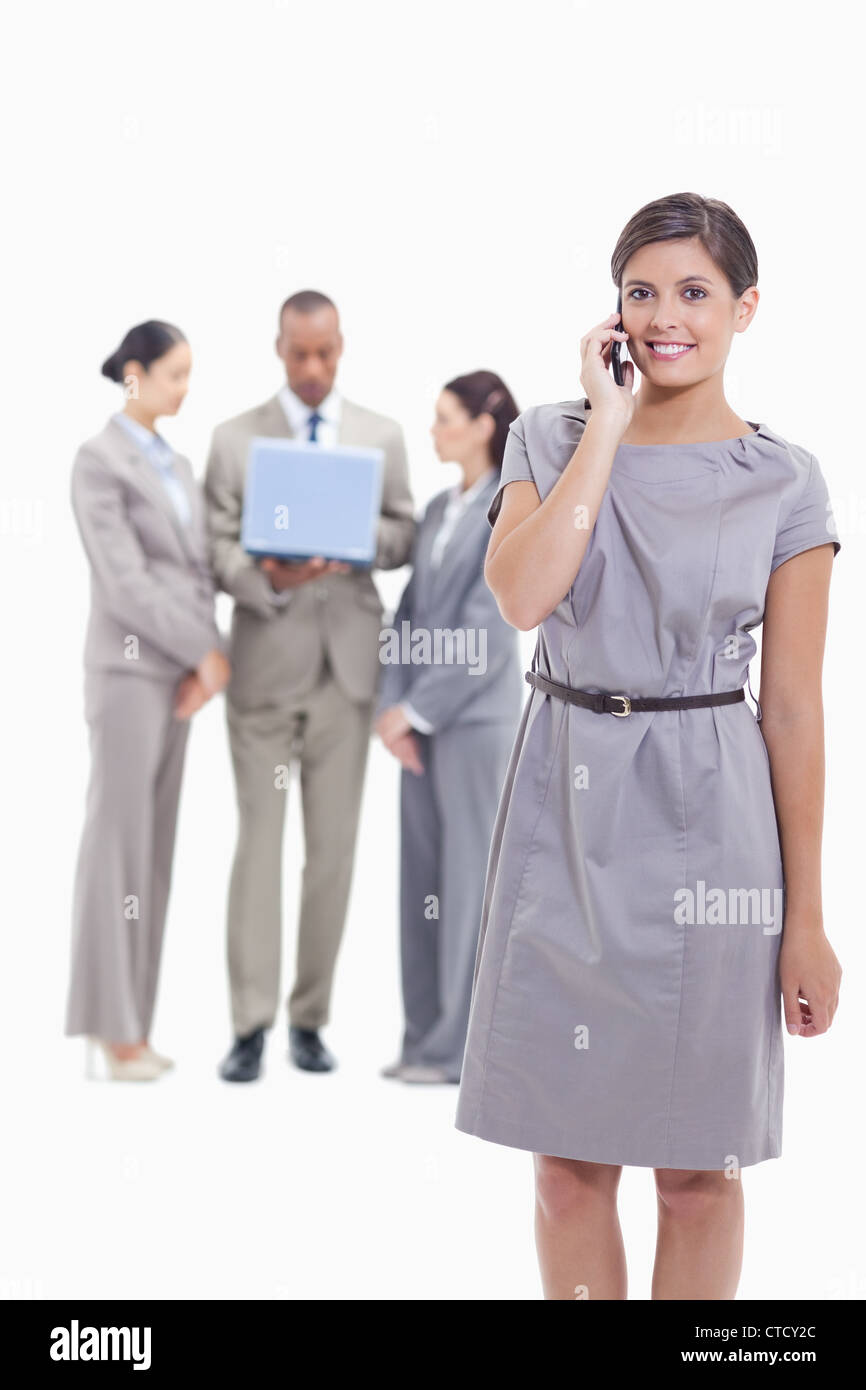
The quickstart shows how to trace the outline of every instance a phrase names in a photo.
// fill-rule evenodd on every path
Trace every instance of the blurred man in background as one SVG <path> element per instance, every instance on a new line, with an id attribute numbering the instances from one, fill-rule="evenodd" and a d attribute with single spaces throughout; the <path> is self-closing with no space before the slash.
<path id="1" fill-rule="evenodd" d="M 281 862 L 287 768 L 293 756 L 299 760 L 305 850 L 294 984 L 287 1000 L 290 1055 L 295 1065 L 310 1071 L 330 1071 L 337 1062 L 318 1034 L 328 1020 L 333 979 L 350 891 L 358 820 L 379 672 L 379 636 L 384 611 L 370 572 L 317 558 L 302 563 L 256 560 L 242 549 L 239 541 L 249 443 L 254 436 L 289 437 L 326 445 L 344 444 L 381 447 L 385 454 L 384 485 L 373 568 L 395 569 L 407 562 L 416 530 L 404 439 L 398 423 L 344 398 L 334 384 L 343 343 L 336 306 L 326 295 L 309 289 L 292 295 L 282 306 L 276 348 L 287 380 L 269 400 L 219 425 L 214 431 L 205 480 L 213 571 L 218 585 L 235 598 L 229 650 L 232 675 L 227 691 L 227 717 L 239 812 L 239 836 L 231 875 L 227 931 L 234 1044 L 219 1069 L 224 1080 L 247 1081 L 259 1077 L 265 1032 L 275 1020 L 279 1000 L 281 951 Z"/>

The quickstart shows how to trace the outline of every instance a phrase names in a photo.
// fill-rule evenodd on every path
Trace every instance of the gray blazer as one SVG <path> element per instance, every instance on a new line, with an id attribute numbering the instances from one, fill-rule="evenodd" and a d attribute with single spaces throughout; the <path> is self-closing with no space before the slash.
<path id="1" fill-rule="evenodd" d="M 229 652 L 233 672 L 226 696 L 240 709 L 261 707 L 307 691 L 315 684 L 323 653 L 327 652 L 335 677 L 350 698 L 359 702 L 373 699 L 378 677 L 378 635 L 384 610 L 370 572 L 330 573 L 296 588 L 283 606 L 275 604 L 270 580 L 239 542 L 249 445 L 253 436 L 294 438 L 277 394 L 269 400 L 215 427 L 206 471 L 205 490 L 212 564 L 219 586 L 235 598 Z M 409 487 L 405 444 L 400 424 L 343 398 L 338 443 L 382 447 L 385 453 L 385 473 L 374 568 L 400 568 L 408 559 L 415 530 L 414 506 Z"/>
<path id="2" fill-rule="evenodd" d="M 111 670 L 175 680 L 198 665 L 207 652 L 223 645 L 214 618 L 214 584 L 208 568 L 203 502 L 188 459 L 175 454 L 174 467 L 189 496 L 192 516 L 189 528 L 183 526 L 156 470 L 118 422 L 110 418 L 102 430 L 79 447 L 71 475 L 71 504 L 91 568 L 91 607 L 86 634 L 84 660 L 86 670 Z"/>
<path id="3" fill-rule="evenodd" d="M 517 631 L 503 620 L 483 572 L 490 534 L 487 512 L 500 484 L 498 474 L 470 502 L 447 543 L 438 569 L 430 564 L 431 549 L 449 497 L 446 489 L 429 501 L 418 529 L 412 556 L 413 571 L 390 625 L 400 637 L 404 620 L 416 631 L 426 629 L 430 634 L 458 630 L 475 633 L 475 647 L 465 646 L 472 660 L 447 662 L 447 640 L 443 640 L 439 660 L 424 664 L 384 663 L 375 716 L 405 698 L 436 732 L 453 725 L 477 722 L 505 721 L 516 724 L 526 695 Z"/>

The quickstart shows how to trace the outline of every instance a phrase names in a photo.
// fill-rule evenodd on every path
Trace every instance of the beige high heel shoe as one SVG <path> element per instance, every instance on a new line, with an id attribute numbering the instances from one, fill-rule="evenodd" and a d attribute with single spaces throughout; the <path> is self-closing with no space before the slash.
<path id="1" fill-rule="evenodd" d="M 173 1060 L 154 1050 L 149 1043 L 145 1043 L 143 1046 L 144 1053 L 151 1058 L 164 1070 L 168 1070 L 174 1068 L 175 1064 Z"/>
<path id="2" fill-rule="evenodd" d="M 142 1051 L 137 1056 L 127 1059 L 119 1059 L 103 1039 L 87 1036 L 86 1073 L 88 1079 L 139 1081 L 157 1079 L 162 1075 L 164 1068 L 146 1052 Z"/>

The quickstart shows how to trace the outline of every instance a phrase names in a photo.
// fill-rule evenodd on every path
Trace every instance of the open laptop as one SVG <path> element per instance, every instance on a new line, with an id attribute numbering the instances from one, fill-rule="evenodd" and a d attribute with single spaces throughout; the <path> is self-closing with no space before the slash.
<path id="1" fill-rule="evenodd" d="M 326 447 L 313 442 L 281 438 L 254 437 L 250 443 L 241 528 L 241 545 L 254 556 L 301 561 L 318 556 L 363 568 L 371 566 L 376 550 L 377 524 L 381 508 L 385 455 L 381 448 L 340 445 Z"/>

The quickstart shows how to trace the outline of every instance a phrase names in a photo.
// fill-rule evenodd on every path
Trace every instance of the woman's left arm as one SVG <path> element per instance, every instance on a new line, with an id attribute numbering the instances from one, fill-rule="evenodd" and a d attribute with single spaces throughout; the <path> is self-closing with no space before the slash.
<path id="1" fill-rule="evenodd" d="M 768 750 L 785 882 L 785 911 L 780 956 L 781 987 L 788 1032 L 808 1037 L 826 1032 L 836 1012 L 842 971 L 822 927 L 821 852 L 824 797 L 824 729 L 822 695 L 822 669 L 827 626 L 830 581 L 834 550 L 830 543 L 804 550 L 778 566 L 770 576 L 765 603 L 759 700 L 762 716 L 759 725 Z"/>

